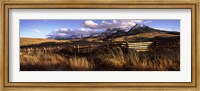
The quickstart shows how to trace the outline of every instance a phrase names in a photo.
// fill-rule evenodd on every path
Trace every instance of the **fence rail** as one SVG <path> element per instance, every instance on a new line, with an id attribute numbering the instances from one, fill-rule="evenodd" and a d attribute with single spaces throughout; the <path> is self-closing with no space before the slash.
<path id="1" fill-rule="evenodd" d="M 133 43 L 125 42 L 126 43 L 122 43 L 121 46 L 126 48 L 129 49 L 134 49 L 139 52 L 142 51 L 148 51 L 149 49 L 148 50 L 149 45 L 150 45 L 154 42 L 137 42 Z"/>

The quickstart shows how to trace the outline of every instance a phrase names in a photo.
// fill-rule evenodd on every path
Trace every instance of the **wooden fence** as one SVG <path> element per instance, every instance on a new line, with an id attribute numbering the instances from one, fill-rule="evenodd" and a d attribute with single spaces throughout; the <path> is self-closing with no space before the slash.
<path id="1" fill-rule="evenodd" d="M 81 43 L 71 43 L 59 44 L 47 45 L 49 46 L 45 45 L 40 46 L 40 45 L 33 46 L 29 46 L 21 47 L 22 51 L 24 49 L 28 49 L 24 51 L 30 51 L 38 49 L 39 50 L 45 51 L 52 50 L 52 49 L 56 50 L 64 48 L 68 48 L 73 51 L 71 52 L 82 53 L 89 53 L 93 51 L 93 49 L 95 49 L 102 45 L 108 47 L 112 47 L 112 45 L 116 45 L 126 50 L 126 51 L 130 49 L 134 49 L 139 52 L 153 51 L 166 50 L 176 49 L 180 49 L 180 39 L 178 38 L 165 38 L 167 39 L 161 38 L 163 39 L 144 41 L 130 41 L 112 42 L 107 42 L 99 43 L 95 42 Z"/>
<path id="2" fill-rule="evenodd" d="M 149 51 L 149 48 L 148 47 L 154 42 L 135 42 L 133 43 L 125 42 L 121 44 L 121 48 L 122 47 L 129 49 L 134 49 L 139 52 L 145 51 Z"/>

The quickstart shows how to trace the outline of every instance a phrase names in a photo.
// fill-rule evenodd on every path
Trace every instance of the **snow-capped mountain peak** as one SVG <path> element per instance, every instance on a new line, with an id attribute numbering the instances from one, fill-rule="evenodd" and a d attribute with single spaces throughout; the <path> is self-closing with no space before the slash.
<path id="1" fill-rule="evenodd" d="M 143 24 L 136 24 L 136 25 L 131 28 L 134 29 L 135 29 L 149 27 L 147 25 Z"/>

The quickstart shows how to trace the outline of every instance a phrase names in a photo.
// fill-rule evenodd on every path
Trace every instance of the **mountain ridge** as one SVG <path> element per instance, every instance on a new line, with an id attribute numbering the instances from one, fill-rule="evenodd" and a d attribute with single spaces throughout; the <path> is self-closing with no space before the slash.
<path id="1" fill-rule="evenodd" d="M 180 35 L 180 33 L 178 32 L 172 31 L 168 31 L 156 29 L 150 27 L 145 25 L 137 24 L 136 25 L 132 27 L 129 31 L 125 32 L 127 31 L 118 30 L 118 31 L 112 34 L 107 36 L 106 38 L 109 39 L 115 38 L 123 36 L 135 35 L 145 33 L 163 33 L 175 35 Z M 116 31 L 116 29 L 114 30 Z"/>
<path id="2" fill-rule="evenodd" d="M 144 24 L 136 24 L 136 25 L 132 27 L 127 29 L 119 28 L 108 28 L 104 31 L 106 32 L 96 33 L 86 34 L 72 35 L 68 37 L 62 38 L 58 38 L 56 37 L 57 40 L 75 39 L 79 39 L 83 38 L 82 39 L 92 38 L 96 38 L 100 39 L 99 38 L 103 40 L 104 41 L 111 40 L 119 37 L 128 36 L 132 36 L 140 34 L 146 34 L 144 33 L 148 34 L 148 33 L 152 35 L 152 34 L 156 34 L 153 36 L 162 35 L 160 34 L 176 35 L 180 35 L 180 32 L 172 31 L 159 30 L 159 29 L 152 28 Z"/>

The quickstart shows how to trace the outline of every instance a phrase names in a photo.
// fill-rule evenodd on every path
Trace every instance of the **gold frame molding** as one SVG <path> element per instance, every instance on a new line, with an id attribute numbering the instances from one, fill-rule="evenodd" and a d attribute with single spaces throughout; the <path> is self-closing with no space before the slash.
<path id="1" fill-rule="evenodd" d="M 139 1 L 128 0 L 122 1 L 107 0 L 88 1 L 71 0 L 69 1 L 59 1 L 55 2 L 49 1 L 1 1 L 1 25 L 2 27 L 0 33 L 0 50 L 2 50 L 2 52 L 0 52 L 0 71 L 1 76 L 0 81 L 0 90 L 6 90 L 4 91 L 11 90 L 34 90 L 32 89 L 41 90 L 49 90 L 53 89 L 66 90 L 121 90 L 151 90 L 155 91 L 166 90 L 183 90 L 181 91 L 189 90 L 196 91 L 200 90 L 200 82 L 199 78 L 200 74 L 200 62 L 197 54 L 198 54 L 199 50 L 198 45 L 199 45 L 197 40 L 199 40 L 199 26 L 198 28 L 199 22 L 199 1 L 197 0 L 183 1 L 174 1 L 176 2 L 170 1 L 143 1 L 139 2 Z M 174 83 L 167 82 L 163 83 L 159 82 L 153 83 L 154 82 L 149 82 L 145 83 L 141 82 L 133 83 L 135 82 L 129 83 L 96 83 L 92 82 L 74 83 L 54 83 L 56 82 L 48 83 L 42 83 L 36 82 L 38 83 L 22 82 L 9 82 L 8 61 L 9 57 L 8 53 L 9 47 L 8 40 L 9 42 L 9 21 L 8 23 L 9 17 L 9 9 L 16 9 L 14 8 L 23 9 L 32 9 L 30 8 L 39 9 L 45 9 L 49 8 L 50 9 L 55 8 L 59 9 L 64 8 L 94 8 L 98 9 L 101 8 L 105 9 L 110 8 L 116 9 L 121 8 L 126 9 L 137 8 L 147 9 L 145 8 L 155 9 L 159 9 L 157 8 L 164 9 L 191 9 L 192 11 L 192 32 L 191 30 L 192 36 L 192 75 L 192 82 L 172 82 Z"/>

